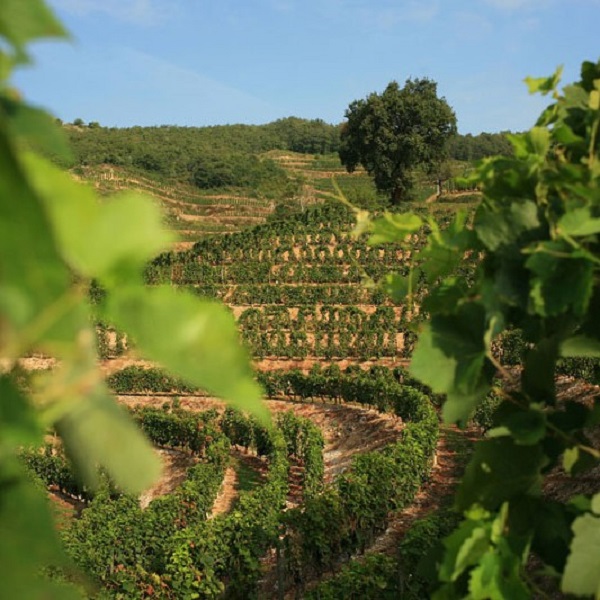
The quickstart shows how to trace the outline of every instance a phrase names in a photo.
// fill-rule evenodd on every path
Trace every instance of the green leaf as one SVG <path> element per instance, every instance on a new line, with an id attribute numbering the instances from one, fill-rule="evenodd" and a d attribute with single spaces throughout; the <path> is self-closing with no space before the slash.
<path id="1" fill-rule="evenodd" d="M 597 466 L 598 462 L 592 455 L 576 446 L 566 449 L 563 456 L 563 467 L 567 473 L 573 476 L 576 476 L 586 472 Z"/>
<path id="2" fill-rule="evenodd" d="M 583 207 L 568 211 L 561 218 L 558 223 L 561 232 L 570 236 L 585 236 L 595 234 L 600 232 L 600 218 L 593 217 L 590 207 Z"/>
<path id="3" fill-rule="evenodd" d="M 466 300 L 469 291 L 465 281 L 454 277 L 446 279 L 430 291 L 429 295 L 426 296 L 423 301 L 423 309 L 430 313 L 452 314 L 456 312 L 460 303 Z"/>
<path id="4" fill-rule="evenodd" d="M 577 461 L 579 457 L 579 449 L 576 445 L 575 447 L 569 448 L 566 449 L 563 456 L 563 467 L 567 473 L 571 473 L 571 471 Z"/>
<path id="5" fill-rule="evenodd" d="M 485 368 L 486 362 L 485 333 L 486 333 L 485 310 L 480 304 L 473 302 L 466 302 L 459 306 L 455 315 L 433 315 L 430 324 L 425 326 L 419 336 L 410 367 L 411 374 L 431 387 L 434 392 L 448 394 L 448 399 L 444 407 L 444 418 L 447 422 L 466 421 L 471 413 L 478 400 L 485 396 L 489 388 L 490 375 Z"/>
<path id="6" fill-rule="evenodd" d="M 68 455 L 85 481 L 94 487 L 98 481 L 98 466 L 104 467 L 111 478 L 120 489 L 128 493 L 138 494 L 148 488 L 158 477 L 161 466 L 149 443 L 124 409 L 115 403 L 103 384 L 97 384 L 92 390 L 83 388 L 84 396 L 65 399 L 70 402 L 69 409 L 57 423 L 56 428 L 64 442 Z"/>
<path id="7" fill-rule="evenodd" d="M 91 278 L 97 278 L 107 285 L 115 285 L 141 279 L 141 271 L 148 260 L 155 257 L 159 252 L 168 248 L 174 238 L 163 228 L 161 212 L 150 200 L 138 194 L 128 193 L 115 196 L 108 201 L 100 204 L 92 191 L 78 183 L 46 161 L 29 155 L 26 162 L 30 176 L 38 192 L 44 200 L 65 259 L 79 272 Z M 78 227 L 73 227 L 73 223 L 78 223 Z"/>
<path id="8" fill-rule="evenodd" d="M 477 236 L 488 250 L 496 251 L 503 247 L 511 247 L 524 233 L 536 231 L 540 226 L 537 204 L 529 200 L 515 200 L 511 204 L 492 211 L 482 206 L 476 213 L 474 229 Z"/>
<path id="9" fill-rule="evenodd" d="M 477 445 L 473 457 L 468 466 L 457 494 L 456 501 L 458 508 L 463 510 L 474 504 L 479 504 L 490 510 L 495 510 L 504 502 L 520 494 L 538 493 L 542 481 L 541 470 L 546 461 L 540 446 L 527 446 L 519 445 L 511 438 L 503 437 L 480 441 Z"/>
<path id="10" fill-rule="evenodd" d="M 3 343 L 9 347 L 17 343 L 28 347 L 19 351 L 28 350 L 46 330 L 41 329 L 41 322 L 52 306 L 55 310 L 64 303 L 72 278 L 66 266 L 62 263 L 55 247 L 48 221 L 40 200 L 29 184 L 8 140 L 0 130 L 0 232 L 0 287 L 2 294 L 0 301 L 3 311 Z M 73 339 L 77 332 L 77 326 L 68 331 L 63 331 L 60 337 Z"/>
<path id="11" fill-rule="evenodd" d="M 364 210 L 358 210 L 355 214 L 356 224 L 351 233 L 353 238 L 359 238 L 363 234 L 372 231 L 372 221 L 369 212 Z"/>
<path id="12" fill-rule="evenodd" d="M 0 379 L 0 447 L 15 449 L 24 445 L 32 445 L 40 443 L 43 435 L 33 410 L 28 401 L 17 388 L 14 383 L 8 375 L 2 375 Z"/>
<path id="13" fill-rule="evenodd" d="M 394 242 L 403 242 L 408 234 L 417 232 L 422 226 L 422 221 L 419 216 L 411 213 L 386 213 L 381 218 L 372 222 L 372 234 L 367 243 L 373 246 Z"/>
<path id="14" fill-rule="evenodd" d="M 571 544 L 571 552 L 567 560 L 561 586 L 563 592 L 578 595 L 593 595 L 597 597 L 600 590 L 600 519 L 589 514 L 576 518 L 572 527 L 574 538 Z"/>
<path id="15" fill-rule="evenodd" d="M 527 133 L 533 151 L 540 156 L 546 156 L 551 145 L 550 132 L 547 128 L 541 127 L 534 127 Z"/>
<path id="16" fill-rule="evenodd" d="M 553 75 L 549 77 L 542 77 L 538 78 L 526 77 L 524 80 L 528 87 L 530 94 L 537 93 L 544 95 L 555 91 L 560 81 L 564 67 L 559 66 Z"/>
<path id="17" fill-rule="evenodd" d="M 402 276 L 394 273 L 390 273 L 385 276 L 383 280 L 383 286 L 386 293 L 396 302 L 400 302 L 404 300 L 409 293 L 410 287 L 409 277 Z"/>
<path id="18" fill-rule="evenodd" d="M 600 515 L 600 494 L 596 494 L 592 497 L 591 504 L 591 509 L 595 514 L 596 515 Z"/>
<path id="19" fill-rule="evenodd" d="M 137 348 L 148 358 L 160 363 L 172 373 L 179 376 L 189 383 L 200 387 L 226 400 L 239 408 L 250 411 L 268 421 L 268 412 L 261 400 L 261 389 L 255 381 L 246 352 L 240 345 L 236 324 L 229 310 L 219 303 L 201 300 L 190 294 L 167 287 L 148 289 L 133 286 L 113 289 L 107 303 L 107 319 L 132 336 Z"/>
<path id="20" fill-rule="evenodd" d="M 568 506 L 572 507 L 580 512 L 589 512 L 591 509 L 591 501 L 589 497 L 582 494 L 578 494 L 568 500 Z"/>
<path id="21" fill-rule="evenodd" d="M 524 368 L 521 374 L 521 380 L 523 392 L 531 398 L 538 398 L 542 397 L 550 404 L 554 404 L 556 396 L 556 390 L 554 374 L 558 353 L 557 340 L 552 338 L 550 339 L 544 339 L 526 353 L 524 364 Z"/>
<path id="22" fill-rule="evenodd" d="M 585 143 L 584 139 L 573 132 L 572 128 L 567 125 L 563 123 L 554 127 L 552 131 L 553 138 L 558 142 L 565 145 L 568 145 Z"/>
<path id="23" fill-rule="evenodd" d="M 432 239 L 426 248 L 422 251 L 420 256 L 424 259 L 421 265 L 422 271 L 426 274 L 430 282 L 439 277 L 443 277 L 450 274 L 461 264 L 464 259 L 464 252 L 450 246 L 444 245 L 438 241 Z"/>
<path id="24" fill-rule="evenodd" d="M 515 555 L 509 552 L 496 551 L 487 553 L 481 560 L 478 566 L 472 571 L 469 583 L 470 600 L 529 600 L 531 596 L 529 591 L 520 579 L 519 575 L 520 567 L 520 561 Z"/>
<path id="25" fill-rule="evenodd" d="M 0 4 L 0 36 L 4 37 L 12 44 L 21 60 L 25 59 L 24 52 L 24 45 L 33 40 L 50 37 L 67 37 L 66 31 L 43 0 L 3 0 Z"/>
<path id="26" fill-rule="evenodd" d="M 491 525 L 482 521 L 466 520 L 452 533 L 444 541 L 446 552 L 439 573 L 440 581 L 454 581 L 469 567 L 477 563 L 490 546 Z"/>
<path id="27" fill-rule="evenodd" d="M 595 357 L 600 357 L 600 340 L 590 338 L 583 335 L 579 335 L 566 339 L 562 344 L 560 348 L 560 354 L 564 357 L 576 357 L 580 356 Z"/>
<path id="28" fill-rule="evenodd" d="M 572 310 L 575 314 L 582 315 L 586 312 L 593 290 L 593 263 L 583 258 L 563 242 L 548 241 L 539 245 L 526 262 L 526 266 L 533 274 L 531 285 L 531 308 L 538 314 L 545 317 L 556 315 Z"/>
<path id="29" fill-rule="evenodd" d="M 15 139 L 24 140 L 37 151 L 42 151 L 48 155 L 57 156 L 63 159 L 71 159 L 72 153 L 61 129 L 57 126 L 53 117 L 43 110 L 26 105 L 5 96 L 0 96 L 0 115 L 3 111 L 6 116 Z"/>
<path id="30" fill-rule="evenodd" d="M 553 501 L 546 497 L 540 497 L 534 498 L 530 496 L 511 503 L 511 521 L 509 525 L 512 532 L 516 529 L 530 533 L 533 527 L 534 533 L 531 543 L 531 550 L 547 565 L 559 572 L 563 572 L 572 537 L 571 526 L 573 518 L 573 508 L 559 502 Z"/>
<path id="31" fill-rule="evenodd" d="M 28 479 L 20 466 L 13 460 L 4 456 L 0 468 L 0 487 L 2 500 L 0 506 L 0 564 L 2 568 L 2 577 L 0 577 L 0 598 L 22 598 L 47 599 L 77 598 L 72 594 L 60 594 L 40 578 L 40 571 L 42 567 L 53 565 L 58 566 L 66 563 L 54 526 L 44 491 L 35 487 Z"/>
<path id="32" fill-rule="evenodd" d="M 421 270 L 432 280 L 450 275 L 464 260 L 466 251 L 473 251 L 476 239 L 472 231 L 466 228 L 467 214 L 462 210 L 457 212 L 456 216 L 445 230 L 441 230 L 433 218 L 428 221 L 432 231 L 428 238 L 428 244 L 419 255 L 422 259 Z"/>
<path id="33" fill-rule="evenodd" d="M 532 445 L 536 444 L 544 438 L 546 433 L 546 419 L 544 413 L 538 410 L 532 409 L 525 411 L 521 411 L 513 413 L 503 422 L 518 445 Z"/>

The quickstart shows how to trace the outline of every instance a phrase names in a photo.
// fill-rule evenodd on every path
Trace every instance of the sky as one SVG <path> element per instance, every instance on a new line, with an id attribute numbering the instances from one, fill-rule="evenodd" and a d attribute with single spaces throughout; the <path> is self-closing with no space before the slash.
<path id="1" fill-rule="evenodd" d="M 77 118 L 115 127 L 162 125 L 200 126 L 239 123 L 259 124 L 290 116 L 340 123 L 350 102 L 384 90 L 392 79 L 402 84 L 409 78 L 430 77 L 455 111 L 460 134 L 529 129 L 549 100 L 530 96 L 522 80 L 527 76 L 547 76 L 564 64 L 564 84 L 577 80 L 581 61 L 600 59 L 600 0 L 48 0 L 71 34 L 70 42 L 39 42 L 31 48 L 36 64 L 20 71 L 14 82 L 31 102 L 43 106 L 67 123 Z"/>

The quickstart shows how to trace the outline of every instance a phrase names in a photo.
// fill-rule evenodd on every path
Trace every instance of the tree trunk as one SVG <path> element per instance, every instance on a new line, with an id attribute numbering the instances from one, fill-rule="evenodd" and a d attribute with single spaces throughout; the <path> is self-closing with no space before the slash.
<path id="1" fill-rule="evenodd" d="M 402 189 L 399 187 L 395 187 L 392 192 L 391 200 L 393 205 L 400 205 L 400 204 L 402 200 Z"/>

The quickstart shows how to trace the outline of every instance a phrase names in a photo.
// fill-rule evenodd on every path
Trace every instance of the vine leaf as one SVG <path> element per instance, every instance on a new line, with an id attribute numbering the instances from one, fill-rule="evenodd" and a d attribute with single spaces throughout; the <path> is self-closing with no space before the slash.
<path id="1" fill-rule="evenodd" d="M 407 296 L 411 287 L 411 283 L 410 279 L 411 275 L 407 276 L 403 276 L 396 273 L 390 273 L 384 277 L 382 284 L 385 291 L 395 302 L 402 302 Z"/>
<path id="2" fill-rule="evenodd" d="M 136 346 L 148 358 L 162 364 L 170 371 L 190 383 L 221 397 L 241 409 L 252 411 L 266 422 L 269 414 L 261 399 L 261 389 L 255 381 L 245 350 L 240 345 L 234 318 L 226 308 L 217 302 L 203 301 L 190 294 L 165 287 L 146 289 L 139 285 L 114 289 L 107 302 L 107 320 L 126 331 L 133 337 Z"/>
<path id="3" fill-rule="evenodd" d="M 101 204 L 91 189 L 87 189 L 46 161 L 34 156 L 28 156 L 25 161 L 30 179 L 43 200 L 64 257 L 70 265 L 82 274 L 90 278 L 97 278 L 107 285 L 117 285 L 122 281 L 141 280 L 141 272 L 145 264 L 159 252 L 168 248 L 173 239 L 162 227 L 162 217 L 159 209 L 146 198 L 138 194 L 130 193 L 118 195 Z"/>
<path id="4" fill-rule="evenodd" d="M 69 410 L 56 424 L 56 428 L 64 442 L 68 454 L 84 481 L 94 488 L 98 483 L 98 466 L 102 464 L 119 489 L 128 493 L 137 494 L 148 488 L 160 474 L 161 464 L 152 451 L 151 446 L 124 409 L 116 404 L 103 384 L 99 383 L 91 390 L 86 389 L 82 397 L 64 398 L 72 403 Z"/>
<path id="5" fill-rule="evenodd" d="M 454 219 L 445 230 L 441 230 L 433 218 L 428 221 L 432 232 L 429 237 L 427 246 L 421 251 L 420 256 L 423 260 L 421 266 L 422 271 L 426 274 L 431 282 L 439 277 L 444 277 L 452 273 L 464 259 L 465 252 L 473 248 L 475 237 L 474 233 L 466 228 L 467 214 L 465 210 L 459 210 Z"/>
<path id="6" fill-rule="evenodd" d="M 546 459 L 539 445 L 530 446 L 518 445 L 512 438 L 502 437 L 482 441 L 477 444 L 473 457 L 467 468 L 456 497 L 457 508 L 464 510 L 474 504 L 479 504 L 488 510 L 495 510 L 504 502 L 520 494 L 537 493 L 542 480 L 541 471 Z"/>
<path id="7" fill-rule="evenodd" d="M 573 251 L 564 241 L 547 241 L 541 243 L 526 262 L 526 266 L 532 273 L 531 289 L 530 296 L 532 307 L 536 313 L 544 317 L 558 315 L 572 310 L 577 315 L 585 315 L 593 290 L 593 264 Z"/>
<path id="8" fill-rule="evenodd" d="M 578 595 L 592 595 L 596 598 L 600 597 L 600 518 L 586 513 L 574 520 L 572 527 L 574 538 L 571 544 L 571 551 L 567 561 L 562 582 L 562 590 L 567 593 Z"/>
<path id="9" fill-rule="evenodd" d="M 423 225 L 421 218 L 414 214 L 410 213 L 384 213 L 383 217 L 376 220 L 371 223 L 371 228 L 372 234 L 368 240 L 368 244 L 374 246 L 392 242 L 403 242 L 408 234 L 417 232 Z"/>
<path id="10" fill-rule="evenodd" d="M 52 519 L 47 499 L 29 480 L 16 460 L 4 457 L 0 466 L 0 490 L 3 498 L 0 504 L 0 563 L 2 567 L 2 576 L 0 580 L 0 598 L 24 598 L 23 591 L 27 591 L 27 598 L 45 598 L 56 600 L 81 598 L 72 590 L 56 586 L 54 588 L 41 578 L 35 577 L 42 567 L 49 565 L 60 565 L 66 562 Z"/>
<path id="11" fill-rule="evenodd" d="M 502 206 L 494 211 L 479 209 L 476 215 L 474 228 L 477 236 L 488 250 L 496 251 L 502 248 L 509 248 L 514 245 L 518 238 L 526 232 L 534 231 L 540 227 L 540 223 L 537 204 L 529 200 L 520 200 L 512 203 L 508 206 Z"/>
<path id="12" fill-rule="evenodd" d="M 22 395 L 8 375 L 2 375 L 0 379 L 0 421 L 1 436 L 0 441 L 0 449 L 5 448 L 15 449 L 22 446 L 40 443 L 42 436 L 42 430 L 25 396 Z"/>
<path id="13" fill-rule="evenodd" d="M 545 437 L 546 431 L 546 419 L 544 413 L 538 410 L 532 409 L 531 410 L 514 412 L 505 419 L 504 423 L 517 444 L 526 445 L 535 445 Z"/>
<path id="14" fill-rule="evenodd" d="M 440 581 L 454 581 L 469 567 L 477 563 L 488 549 L 490 544 L 491 532 L 489 524 L 479 520 L 465 520 L 461 526 L 443 541 L 447 551 L 439 571 Z"/>
<path id="15" fill-rule="evenodd" d="M 560 349 L 562 357 L 574 357 L 583 356 L 599 358 L 600 356 L 600 340 L 595 339 L 582 335 L 567 338 L 561 345 Z"/>
<path id="16" fill-rule="evenodd" d="M 528 600 L 531 596 L 529 591 L 519 578 L 520 560 L 508 549 L 505 540 L 500 540 L 499 547 L 495 552 L 489 552 L 484 555 L 476 568 L 472 571 L 469 583 L 470 600 L 501 600 L 509 598 L 513 600 Z"/>
<path id="17" fill-rule="evenodd" d="M 0 94 L 0 109 L 6 115 L 11 132 L 16 137 L 26 140 L 35 148 L 55 156 L 65 159 L 72 159 L 72 152 L 62 129 L 57 127 L 54 118 L 43 110 L 23 104 L 6 95 Z"/>
<path id="18" fill-rule="evenodd" d="M 555 72 L 554 74 L 549 77 L 542 77 L 538 78 L 528 77 L 524 80 L 528 87 L 530 94 L 539 93 L 545 95 L 556 90 L 561 78 L 563 70 L 561 65 Z"/>
<path id="19" fill-rule="evenodd" d="M 559 221 L 558 226 L 562 233 L 572 236 L 585 236 L 600 233 L 600 218 L 593 217 L 591 207 L 582 207 L 567 211 Z"/>
<path id="20" fill-rule="evenodd" d="M 68 291 L 71 283 L 71 276 L 66 266 L 62 262 L 54 244 L 47 218 L 39 199 L 27 180 L 22 167 L 17 160 L 12 146 L 4 132 L 0 130 L 0 199 L 0 254 L 0 306 L 4 319 L 0 332 L 1 340 L 9 349 L 18 339 L 21 344 L 26 333 L 48 308 L 57 304 Z M 66 333 L 76 335 L 77 327 Z M 29 342 L 36 343 L 29 332 Z"/>
<path id="21" fill-rule="evenodd" d="M 0 4 L 0 35 L 10 42 L 16 51 L 18 60 L 23 61 L 27 59 L 24 49 L 26 43 L 36 39 L 50 37 L 67 37 L 66 31 L 50 10 L 42 0 L 3 0 Z"/>
<path id="22" fill-rule="evenodd" d="M 434 392 L 447 394 L 448 398 L 443 407 L 443 415 L 446 422 L 465 422 L 472 412 L 479 399 L 485 396 L 489 388 L 489 379 L 486 371 L 485 324 L 485 310 L 481 305 L 473 302 L 466 302 L 458 307 L 456 314 L 446 315 L 434 315 L 421 332 L 412 359 L 410 370 L 411 374 L 431 387 Z"/>

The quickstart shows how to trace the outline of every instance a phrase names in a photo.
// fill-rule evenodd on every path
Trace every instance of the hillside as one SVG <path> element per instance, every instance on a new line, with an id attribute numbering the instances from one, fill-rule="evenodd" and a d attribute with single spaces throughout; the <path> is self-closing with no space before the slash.
<path id="1" fill-rule="evenodd" d="M 77 178 L 90 182 L 103 194 L 126 189 L 140 190 L 157 199 L 164 208 L 168 226 L 179 235 L 178 249 L 184 249 L 205 235 L 228 233 L 263 223 L 271 216 L 280 218 L 329 198 L 334 191 L 333 179 L 349 200 L 358 206 L 375 209 L 388 205 L 388 198 L 377 193 L 370 177 L 361 169 L 349 175 L 341 164 L 337 152 L 339 145 L 339 127 L 316 120 L 310 121 L 291 117 L 261 126 L 234 125 L 202 128 L 163 127 L 104 128 L 95 123 L 63 126 L 73 151 L 72 159 L 54 158 L 60 165 L 69 169 Z M 457 136 L 450 148 L 451 162 L 444 168 L 452 176 L 465 174 L 474 160 L 498 152 L 507 152 L 505 135 L 482 134 L 478 136 Z M 435 196 L 434 176 L 415 172 L 415 198 L 418 202 Z M 455 188 L 451 177 L 446 184 L 448 191 Z"/>
<path id="2" fill-rule="evenodd" d="M 407 307 L 393 303 L 383 288 L 373 285 L 390 271 L 407 274 L 409 252 L 393 246 L 378 248 L 367 245 L 365 238 L 355 239 L 350 235 L 354 222 L 353 214 L 339 202 L 327 201 L 281 221 L 275 221 L 229 235 L 206 237 L 184 252 L 170 252 L 159 257 L 146 269 L 146 282 L 151 285 L 167 283 L 191 290 L 199 296 L 221 299 L 228 305 L 238 323 L 241 336 L 260 369 L 287 368 L 310 369 L 315 363 L 324 364 L 334 361 L 342 368 L 350 364 L 383 364 L 391 366 L 404 364 L 410 355 L 414 338 L 413 327 L 419 316 L 419 306 Z M 101 346 L 105 356 L 115 358 L 123 355 L 125 349 L 120 336 L 104 325 L 101 329 Z M 454 202 L 420 206 L 422 212 L 435 215 L 443 226 L 460 206 L 469 208 L 474 205 Z M 418 248 L 422 237 L 414 236 L 413 247 Z"/>

